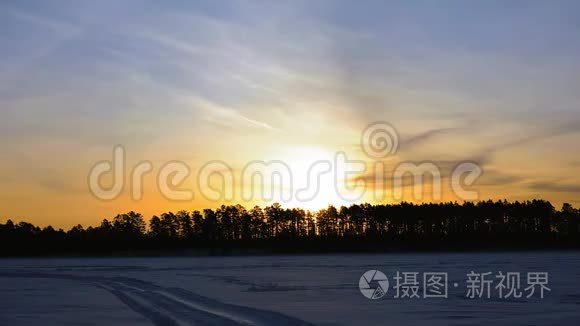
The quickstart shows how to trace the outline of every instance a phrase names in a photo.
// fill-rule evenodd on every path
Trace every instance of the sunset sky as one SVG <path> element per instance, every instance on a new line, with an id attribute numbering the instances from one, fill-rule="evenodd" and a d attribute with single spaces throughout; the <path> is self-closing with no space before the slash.
<path id="1" fill-rule="evenodd" d="M 235 176 L 252 160 L 281 160 L 289 165 L 299 182 L 304 181 L 309 161 L 332 159 L 337 151 L 345 152 L 349 158 L 374 162 L 361 150 L 360 138 L 365 126 L 377 121 L 389 122 L 399 133 L 399 151 L 383 160 L 388 170 L 400 162 L 432 162 L 440 167 L 446 181 L 453 166 L 465 160 L 477 163 L 485 171 L 473 187 L 482 199 L 548 199 L 558 208 L 565 201 L 580 206 L 580 3 L 576 1 L 363 1 L 66 1 L 2 1 L 0 5 L 0 219 L 26 220 L 36 224 L 69 227 L 80 223 L 87 226 L 131 209 L 149 216 L 171 210 L 213 208 L 223 203 L 204 199 L 195 188 L 197 171 L 208 161 L 222 160 L 232 167 Z M 116 144 L 125 148 L 128 169 L 145 159 L 153 164 L 153 172 L 144 176 L 144 194 L 141 200 L 132 199 L 129 185 L 116 200 L 102 201 L 90 193 L 87 180 L 91 168 L 100 161 L 111 160 Z M 166 199 L 156 187 L 156 172 L 169 161 L 182 161 L 192 168 L 190 177 L 177 188 L 194 190 L 193 200 L 178 201 Z M 314 209 L 344 202 L 326 189 L 314 200 L 303 205 L 295 201 L 287 204 Z M 248 206 L 268 204 L 260 200 L 244 201 L 237 193 L 234 202 Z M 442 200 L 457 200 L 445 185 Z M 244 188 L 237 178 L 235 188 Z"/>

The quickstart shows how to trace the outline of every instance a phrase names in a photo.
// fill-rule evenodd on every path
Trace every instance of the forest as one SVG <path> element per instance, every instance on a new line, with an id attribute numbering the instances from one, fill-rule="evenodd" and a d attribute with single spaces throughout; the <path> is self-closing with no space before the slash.
<path id="1" fill-rule="evenodd" d="M 544 200 L 518 201 L 490 201 L 459 203 L 455 202 L 414 204 L 405 202 L 397 204 L 365 204 L 337 207 L 332 206 L 316 211 L 309 211 L 297 208 L 285 208 L 276 203 L 263 208 L 258 206 L 248 209 L 240 205 L 223 205 L 216 209 L 170 212 L 151 217 L 147 223 L 141 214 L 133 211 L 102 220 L 101 225 L 85 227 L 78 225 L 67 231 L 49 226 L 41 228 L 30 223 L 8 220 L 0 226 L 0 256 L 57 255 L 153 255 L 291 253 L 422 251 L 516 250 L 580 248 L 580 211 L 565 202 L 559 211 L 549 202 Z"/>

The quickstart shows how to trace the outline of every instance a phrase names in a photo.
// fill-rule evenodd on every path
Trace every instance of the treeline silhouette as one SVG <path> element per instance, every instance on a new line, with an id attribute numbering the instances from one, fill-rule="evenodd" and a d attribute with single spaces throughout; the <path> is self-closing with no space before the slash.
<path id="1" fill-rule="evenodd" d="M 99 226 L 85 228 L 79 224 L 66 232 L 49 226 L 42 229 L 30 223 L 8 221 L 0 226 L 0 256 L 35 255 L 183 254 L 273 253 L 338 252 L 365 252 L 419 250 L 488 250 L 580 248 L 580 211 L 565 203 L 558 211 L 549 201 L 540 200 L 508 202 L 504 200 L 460 203 L 453 202 L 417 204 L 407 203 L 378 205 L 364 204 L 338 208 L 331 206 L 314 212 L 296 208 L 284 208 L 278 203 L 262 208 L 257 206 L 248 210 L 240 205 L 223 206 L 214 210 L 169 212 L 150 218 L 148 226 L 142 215 L 133 211 L 115 216 L 112 220 L 104 219 Z"/>

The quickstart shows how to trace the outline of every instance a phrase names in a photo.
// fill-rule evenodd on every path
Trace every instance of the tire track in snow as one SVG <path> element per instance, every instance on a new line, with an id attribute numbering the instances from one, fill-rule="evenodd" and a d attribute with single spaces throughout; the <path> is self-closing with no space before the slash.
<path id="1" fill-rule="evenodd" d="M 76 275 L 62 274 L 23 272 L 0 272 L 0 277 L 37 278 L 49 278 L 73 280 L 91 284 L 112 294 L 131 309 L 148 319 L 156 326 L 208 325 L 239 326 L 260 326 L 273 325 L 282 326 L 313 325 L 305 321 L 276 312 L 224 303 L 217 300 L 199 295 L 181 288 L 166 288 L 137 279 L 121 277 L 106 278 L 102 277 L 85 277 Z"/>
<path id="2" fill-rule="evenodd" d="M 298 319 L 270 311 L 227 304 L 216 300 L 201 296 L 180 288 L 165 288 L 138 280 L 123 278 L 116 278 L 113 283 L 108 281 L 107 285 L 118 292 L 147 301 L 152 310 L 158 313 L 162 310 L 165 315 L 179 324 L 185 324 L 189 325 L 189 321 L 195 320 L 197 325 L 237 325 L 256 326 L 277 324 L 290 326 L 299 325 L 311 325 Z"/>

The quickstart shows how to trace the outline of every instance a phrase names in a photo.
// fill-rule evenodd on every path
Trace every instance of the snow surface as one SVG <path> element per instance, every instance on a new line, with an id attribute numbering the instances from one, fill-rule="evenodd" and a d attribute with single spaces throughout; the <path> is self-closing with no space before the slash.
<path id="1" fill-rule="evenodd" d="M 340 255 L 227 257 L 109 258 L 0 259 L 0 325 L 299 325 L 483 325 L 577 325 L 580 318 L 580 252 L 526 252 L 519 253 Z M 449 272 L 449 299 L 395 299 L 391 288 L 381 300 L 367 300 L 359 291 L 359 279 L 364 272 L 373 269 L 382 270 L 391 280 L 396 272 Z M 466 274 L 473 270 L 477 272 L 521 272 L 523 278 L 528 271 L 549 272 L 551 292 L 545 292 L 545 298 L 498 299 L 496 295 L 489 299 L 466 299 Z M 456 282 L 461 285 L 456 288 L 451 285 Z"/>

